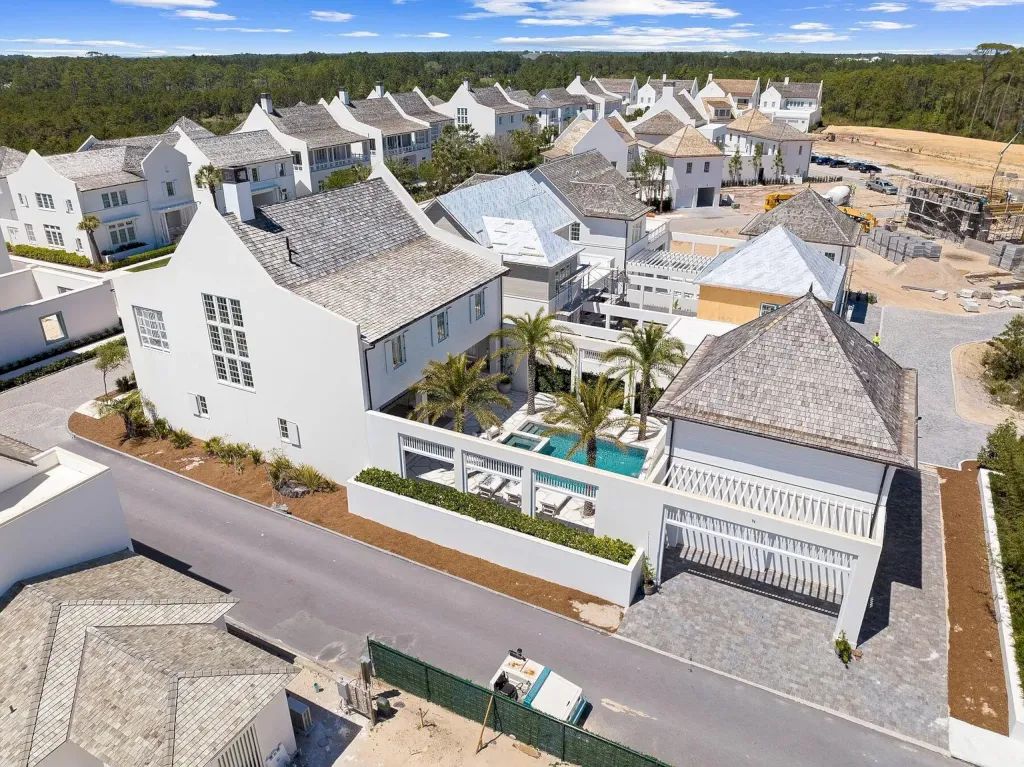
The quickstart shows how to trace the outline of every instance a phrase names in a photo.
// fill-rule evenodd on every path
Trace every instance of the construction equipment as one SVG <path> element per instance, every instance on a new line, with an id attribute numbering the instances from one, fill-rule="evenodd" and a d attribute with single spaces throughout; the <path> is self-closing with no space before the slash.
<path id="1" fill-rule="evenodd" d="M 829 190 L 822 196 L 836 206 L 840 206 L 848 204 L 851 200 L 853 191 L 849 185 L 839 185 Z"/>
<path id="2" fill-rule="evenodd" d="M 968 239 L 986 243 L 1001 241 L 1020 243 L 1024 235 L 1024 203 L 1021 199 L 1020 179 L 1014 174 L 996 172 L 989 187 L 980 187 L 956 182 L 948 179 L 914 174 L 903 179 L 898 200 L 898 212 L 906 218 L 907 227 L 957 242 L 963 242 Z"/>
<path id="3" fill-rule="evenodd" d="M 847 215 L 857 220 L 861 225 L 863 232 L 867 233 L 873 228 L 878 226 L 877 218 L 871 213 L 847 206 L 839 206 L 838 209 Z"/>
<path id="4" fill-rule="evenodd" d="M 783 202 L 795 196 L 795 193 L 773 192 L 765 195 L 764 210 L 769 211 L 773 209 Z"/>
<path id="5" fill-rule="evenodd" d="M 538 663 L 525 657 L 520 649 L 510 651 L 491 681 L 491 687 L 494 691 L 557 719 L 574 724 L 579 722 L 588 704 L 583 695 L 582 689 Z"/>

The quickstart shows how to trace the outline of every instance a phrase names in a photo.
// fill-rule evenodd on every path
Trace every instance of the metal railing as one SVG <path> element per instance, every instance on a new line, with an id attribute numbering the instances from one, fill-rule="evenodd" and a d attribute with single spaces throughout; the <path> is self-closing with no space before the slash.
<path id="1" fill-rule="evenodd" d="M 344 159 L 312 164 L 311 169 L 313 172 L 334 168 L 340 168 L 362 163 L 369 158 L 362 155 L 355 155 Z"/>
<path id="2" fill-rule="evenodd" d="M 516 464 L 495 458 L 468 452 L 464 452 L 466 470 L 473 469 L 502 476 L 510 479 L 521 480 L 523 471 L 522 467 Z"/>
<path id="3" fill-rule="evenodd" d="M 419 142 L 417 143 L 404 146 L 392 147 L 385 147 L 384 151 L 386 156 L 393 155 L 400 155 L 425 150 L 429 148 L 429 142 Z"/>

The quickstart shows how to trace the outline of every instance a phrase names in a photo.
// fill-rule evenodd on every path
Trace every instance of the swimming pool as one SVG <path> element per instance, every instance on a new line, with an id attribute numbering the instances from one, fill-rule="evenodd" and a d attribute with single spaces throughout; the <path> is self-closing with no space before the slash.
<path id="1" fill-rule="evenodd" d="M 635 478 L 639 476 L 647 456 L 647 449 L 633 446 L 629 446 L 623 451 L 610 441 L 605 439 L 598 439 L 597 460 L 597 468 Z M 568 435 L 554 434 L 548 437 L 538 452 L 547 455 L 565 460 L 575 441 L 574 437 Z M 548 431 L 548 426 L 528 420 L 518 431 L 525 434 L 542 435 Z M 586 450 L 579 450 L 569 461 L 580 464 L 586 464 Z M 505 443 L 523 449 L 534 450 L 537 445 L 517 444 L 513 440 L 517 435 L 513 434 Z M 523 442 L 527 442 L 528 438 L 523 437 Z"/>
<path id="2" fill-rule="evenodd" d="M 533 451 L 540 445 L 542 440 L 519 433 L 513 433 L 503 440 L 504 444 L 517 448 Z"/>

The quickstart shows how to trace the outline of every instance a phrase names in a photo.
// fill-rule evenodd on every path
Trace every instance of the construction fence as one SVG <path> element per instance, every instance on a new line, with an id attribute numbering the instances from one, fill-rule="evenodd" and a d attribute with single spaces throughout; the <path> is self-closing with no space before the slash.
<path id="1" fill-rule="evenodd" d="M 456 676 L 369 638 L 368 645 L 375 676 L 387 683 L 436 704 L 461 716 L 535 747 L 565 762 L 590 767 L 670 767 L 663 762 L 544 714 L 482 686 Z"/>

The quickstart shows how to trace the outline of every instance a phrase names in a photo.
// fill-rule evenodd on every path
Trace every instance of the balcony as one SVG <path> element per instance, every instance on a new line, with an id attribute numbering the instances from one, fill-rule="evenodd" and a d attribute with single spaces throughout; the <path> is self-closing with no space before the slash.
<path id="1" fill-rule="evenodd" d="M 386 147 L 384 153 L 386 157 L 399 156 L 415 152 L 428 150 L 430 146 L 429 142 L 426 141 L 402 146 L 394 147 Z"/>
<path id="2" fill-rule="evenodd" d="M 338 160 L 329 161 L 318 163 L 313 163 L 310 169 L 314 172 L 333 169 L 343 168 L 362 163 L 367 162 L 370 157 L 362 155 L 354 155 Z"/>

